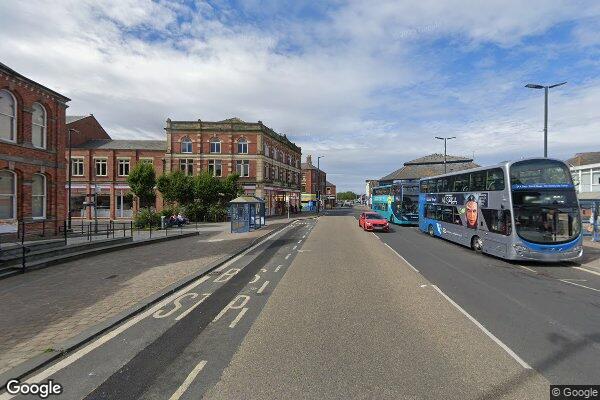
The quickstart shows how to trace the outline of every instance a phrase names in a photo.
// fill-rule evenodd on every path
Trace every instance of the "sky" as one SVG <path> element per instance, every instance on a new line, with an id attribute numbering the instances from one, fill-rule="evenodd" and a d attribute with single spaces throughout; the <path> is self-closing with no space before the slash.
<path id="1" fill-rule="evenodd" d="M 600 1 L 588 0 L 387 1 L 219 0 L 212 1 L 140 0 L 0 0 L 0 62 L 71 98 L 67 115 L 94 115 L 114 139 L 163 139 L 166 119 L 216 121 L 234 117 L 253 122 L 260 120 L 302 147 L 303 159 L 308 154 L 324 156 L 320 164 L 339 191 L 351 190 L 363 194 L 365 179 L 377 179 L 401 167 L 404 162 L 432 153 L 443 153 L 443 143 L 434 136 L 457 136 L 448 143 L 448 154 L 474 157 L 480 165 L 543 154 L 543 91 L 523 88 L 526 83 L 551 84 L 564 81 L 568 84 L 551 90 L 549 105 L 549 155 L 564 160 L 582 151 L 600 151 Z"/>

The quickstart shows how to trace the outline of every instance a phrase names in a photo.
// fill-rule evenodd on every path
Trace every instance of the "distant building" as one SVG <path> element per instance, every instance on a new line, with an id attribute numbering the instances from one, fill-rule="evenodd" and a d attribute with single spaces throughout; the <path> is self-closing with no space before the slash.
<path id="1" fill-rule="evenodd" d="M 327 181 L 326 180 L 325 195 L 325 208 L 334 208 L 336 203 L 336 185 Z"/>
<path id="2" fill-rule="evenodd" d="M 302 176 L 301 194 L 303 209 L 311 209 L 316 208 L 317 199 L 319 194 L 323 195 L 326 191 L 326 174 L 323 170 L 318 170 L 316 166 L 313 165 L 311 155 L 307 155 L 306 162 L 301 164 Z M 321 198 L 322 203 L 325 198 Z"/>
<path id="3" fill-rule="evenodd" d="M 406 162 L 403 167 L 379 179 L 379 185 L 391 184 L 395 182 L 418 180 L 422 178 L 444 174 L 445 173 L 444 160 L 444 155 L 435 153 Z M 464 157 L 447 155 L 446 158 L 446 172 L 449 173 L 479 167 L 479 165 L 473 162 L 473 159 Z"/>
<path id="4" fill-rule="evenodd" d="M 570 168 L 579 199 L 584 200 L 600 199 L 600 152 L 586 152 L 584 153 L 578 153 L 573 157 L 566 161 Z"/>
<path id="5" fill-rule="evenodd" d="M 50 230 L 57 230 L 64 220 L 65 212 L 64 196 L 66 173 L 64 156 L 67 137 L 65 126 L 65 116 L 67 105 L 70 99 L 44 86 L 0 63 L 0 233 L 17 232 L 19 222 L 27 222 L 26 230 L 38 229 L 38 225 Z"/>

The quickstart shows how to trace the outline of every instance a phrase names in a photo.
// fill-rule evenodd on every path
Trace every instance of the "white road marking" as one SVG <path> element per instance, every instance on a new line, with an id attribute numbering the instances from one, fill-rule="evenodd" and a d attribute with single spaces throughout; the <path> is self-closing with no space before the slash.
<path id="1" fill-rule="evenodd" d="M 483 332 L 489 337 L 504 350 L 524 368 L 527 369 L 532 369 L 532 367 L 528 364 L 506 345 L 499 339 L 488 330 L 480 323 L 460 306 L 449 297 L 440 289 L 435 285 L 430 285 L 451 304 L 470 320 Z"/>
<path id="2" fill-rule="evenodd" d="M 422 288 L 423 288 L 427 286 L 428 285 L 424 284 L 419 286 L 421 287 Z"/>
<path id="3" fill-rule="evenodd" d="M 203 294 L 204 297 L 187 310 L 185 311 L 177 317 L 174 319 L 177 321 L 181 320 L 183 318 L 190 313 L 205 300 L 210 296 L 210 293 L 207 293 Z"/>
<path id="4" fill-rule="evenodd" d="M 293 248 L 293 250 L 296 250 L 298 246 L 296 244 Z"/>
<path id="5" fill-rule="evenodd" d="M 276 272 L 280 271 L 278 270 L 284 265 L 278 265 L 275 269 L 274 271 Z"/>
<path id="6" fill-rule="evenodd" d="M 256 282 L 260 279 L 260 275 L 256 274 L 255 273 L 255 277 L 249 282 L 251 284 Z"/>
<path id="7" fill-rule="evenodd" d="M 168 400 L 178 400 L 189 387 L 197 376 L 202 370 L 208 361 L 203 360 L 194 368 L 186 378 L 182 384 L 173 394 Z"/>
<path id="8" fill-rule="evenodd" d="M 300 240 L 296 243 L 301 244 L 302 240 Z"/>
<path id="9" fill-rule="evenodd" d="M 261 294 L 269 283 L 269 281 L 265 281 L 261 287 L 257 290 L 257 294 Z"/>
<path id="10" fill-rule="evenodd" d="M 516 264 L 516 266 L 517 266 L 524 269 L 537 274 L 537 271 L 533 269 L 522 265 Z"/>
<path id="11" fill-rule="evenodd" d="M 230 328 L 234 328 L 241 319 L 246 312 L 247 312 L 248 308 L 243 308 L 233 321 L 231 322 L 229 326 Z"/>
<path id="12" fill-rule="evenodd" d="M 306 238 L 306 234 L 302 236 L 303 239 Z"/>
<path id="13" fill-rule="evenodd" d="M 158 303 L 143 313 L 139 314 L 82 348 L 25 381 L 27 383 L 39 383 L 78 360 L 84 356 L 112 339 L 144 319 L 150 316 L 183 294 L 188 292 L 204 282 L 210 279 L 211 275 L 205 275 Z M 214 271 L 221 271 L 228 267 L 241 258 L 275 236 L 285 231 L 289 227 L 285 227 L 280 230 L 271 234 L 253 246 L 233 258 Z M 0 400 L 8 400 L 16 397 L 7 393 L 0 395 Z"/>
<path id="14" fill-rule="evenodd" d="M 577 266 L 573 267 L 572 268 L 583 271 L 600 276 L 600 272 L 594 271 L 586 268 L 580 267 L 575 267 Z"/>
<path id="15" fill-rule="evenodd" d="M 289 259 L 290 255 L 291 257 L 291 252 L 289 255 L 288 253 L 285 257 L 286 260 Z"/>
<path id="16" fill-rule="evenodd" d="M 250 299 L 250 296 L 244 295 L 238 295 L 224 308 L 220 311 L 220 313 L 213 319 L 213 323 L 219 320 L 228 310 L 233 309 L 242 309 Z M 235 304 L 240 298 L 242 301 L 240 305 L 235 306 Z"/>
<path id="17" fill-rule="evenodd" d="M 394 249 L 386 243 L 383 243 L 392 251 L 402 260 L 410 267 L 416 272 L 419 272 L 419 270 L 417 269 L 409 262 Z"/>
<path id="18" fill-rule="evenodd" d="M 590 287 L 583 285 L 577 283 L 571 282 L 568 280 L 564 279 L 560 279 L 560 281 L 566 283 L 580 287 L 588 289 L 593 291 L 600 292 L 600 290 L 595 288 Z"/>

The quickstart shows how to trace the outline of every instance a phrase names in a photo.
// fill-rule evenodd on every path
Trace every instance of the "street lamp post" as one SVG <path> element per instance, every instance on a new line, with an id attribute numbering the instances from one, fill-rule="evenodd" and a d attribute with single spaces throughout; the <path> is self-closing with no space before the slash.
<path id="1" fill-rule="evenodd" d="M 447 141 L 450 140 L 457 138 L 455 137 L 435 137 L 436 139 L 443 140 L 444 142 L 444 173 L 447 173 Z"/>
<path id="2" fill-rule="evenodd" d="M 548 142 L 548 97 L 549 89 L 557 87 L 565 84 L 568 82 L 564 82 L 552 85 L 548 85 L 530 84 L 525 85 L 526 88 L 535 89 L 544 89 L 545 97 L 544 120 L 544 158 L 548 157 L 548 153 L 547 149 L 548 145 L 547 140 Z"/>
<path id="3" fill-rule="evenodd" d="M 320 158 L 324 158 L 324 156 L 318 156 L 317 159 L 317 214 L 319 214 L 320 210 L 321 188 L 320 175 Z"/>

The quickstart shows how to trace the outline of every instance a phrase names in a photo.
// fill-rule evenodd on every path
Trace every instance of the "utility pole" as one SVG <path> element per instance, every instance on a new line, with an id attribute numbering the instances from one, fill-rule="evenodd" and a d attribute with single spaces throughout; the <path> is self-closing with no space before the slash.
<path id="1" fill-rule="evenodd" d="M 437 137 L 437 136 L 434 138 L 445 141 L 444 142 L 444 173 L 447 173 L 447 141 L 450 140 L 457 138 L 455 137 Z"/>
<path id="2" fill-rule="evenodd" d="M 563 82 L 556 84 L 552 85 L 548 85 L 530 84 L 525 85 L 526 88 L 535 89 L 544 89 L 545 98 L 544 117 L 544 158 L 548 158 L 548 99 L 549 89 L 557 87 L 565 84 L 568 82 Z"/>

